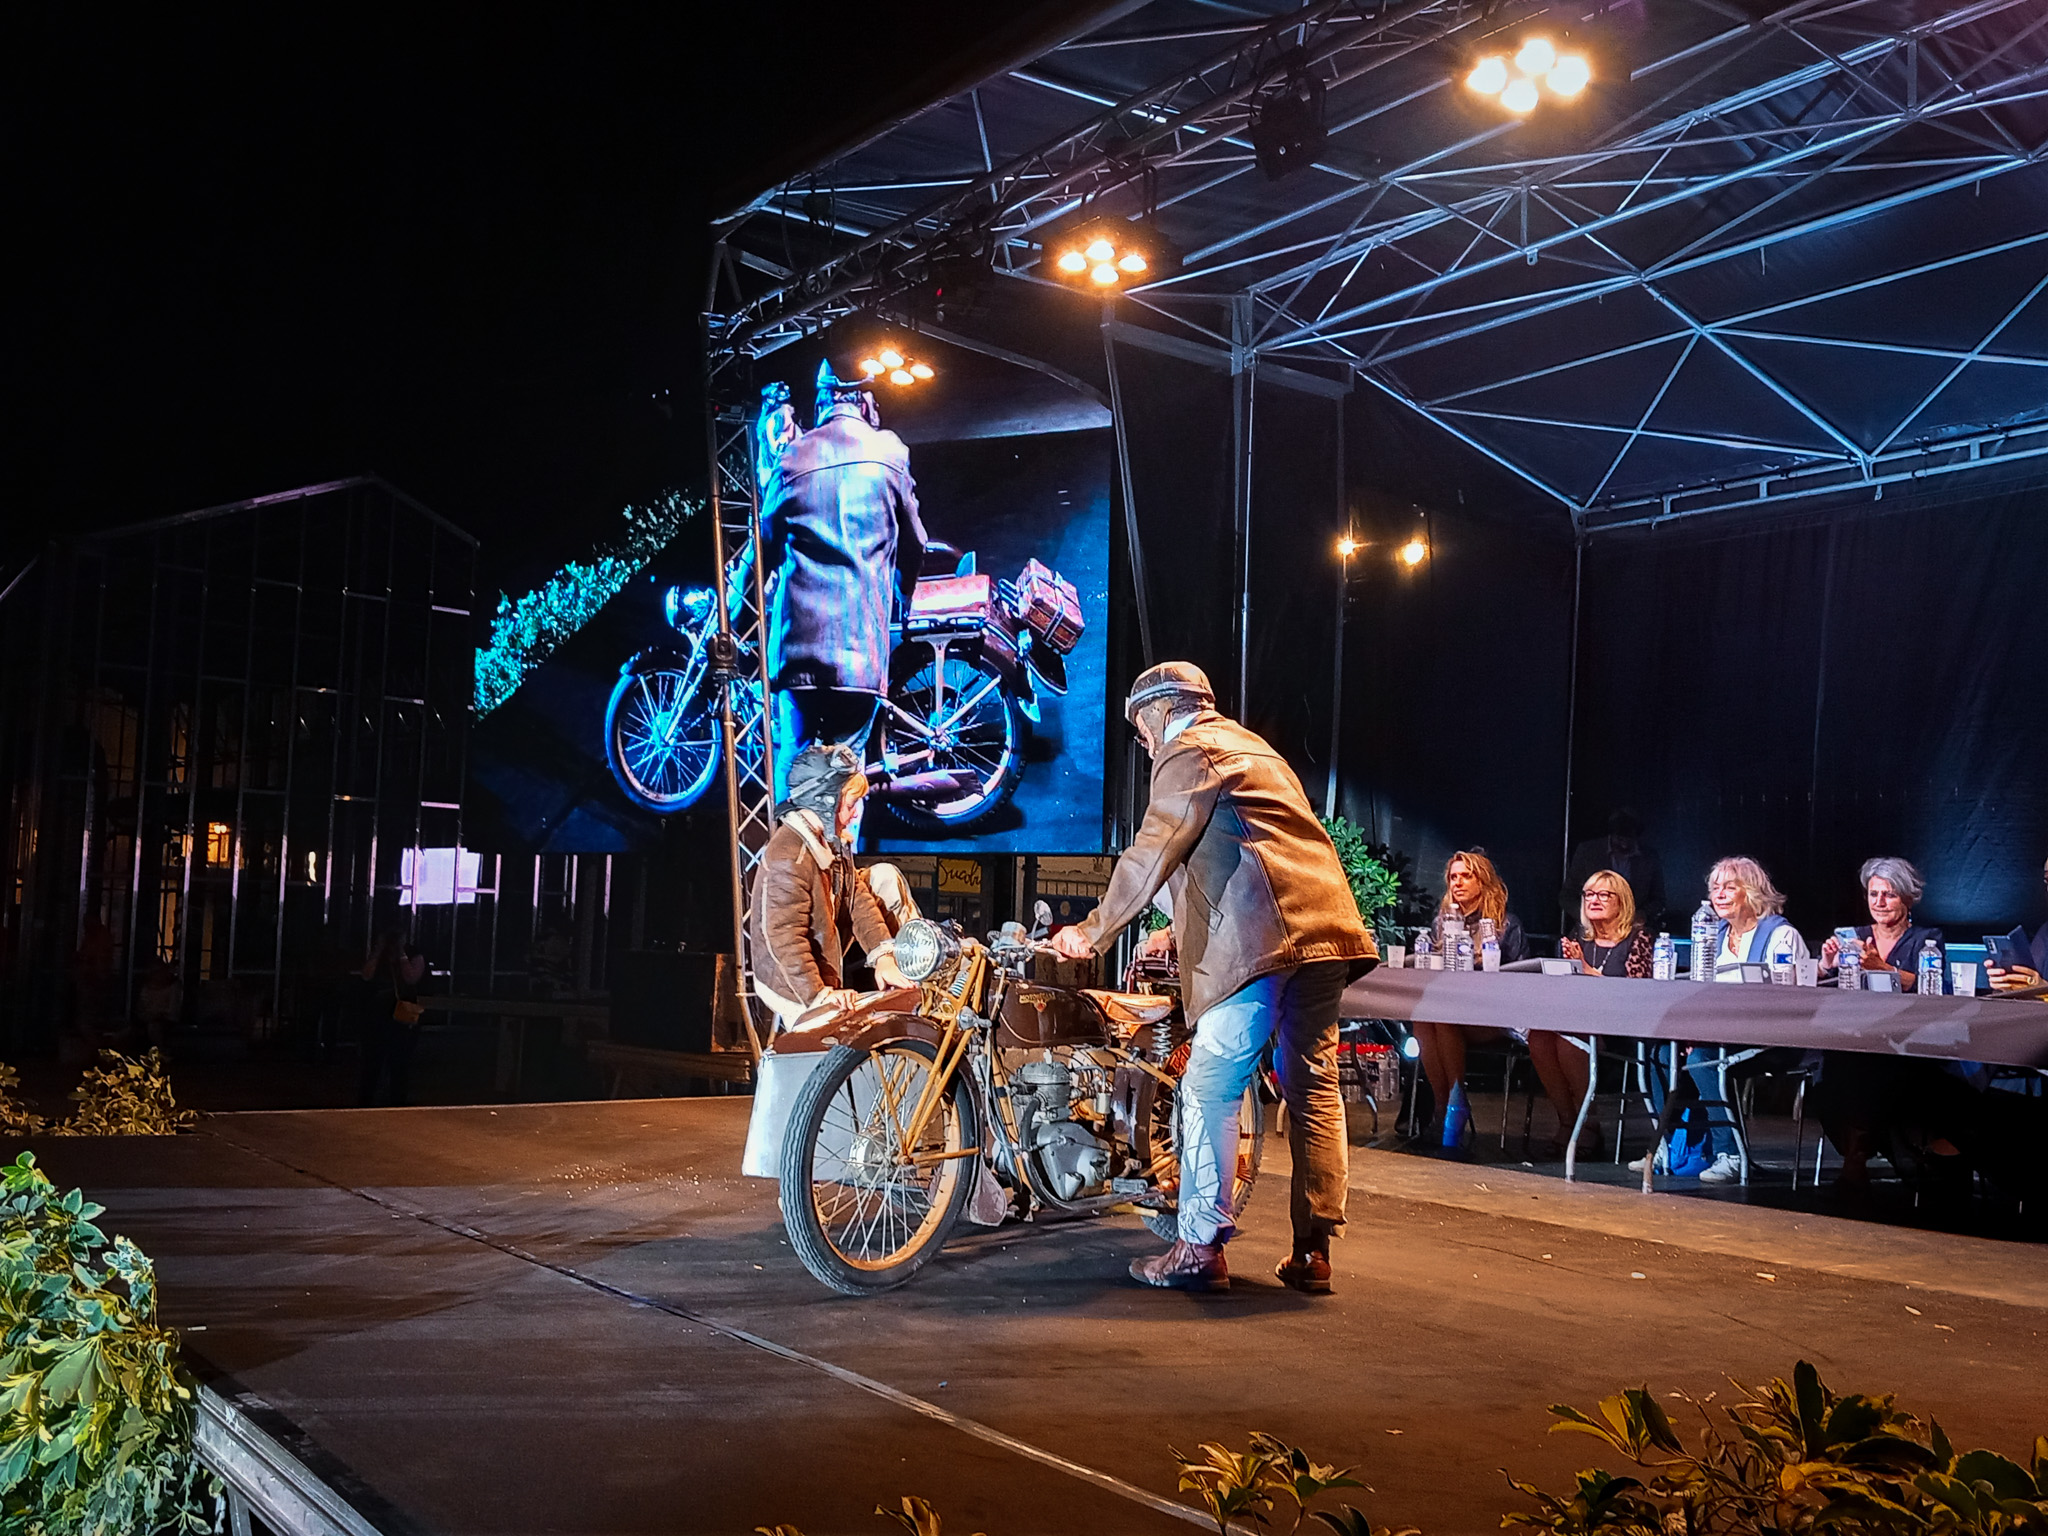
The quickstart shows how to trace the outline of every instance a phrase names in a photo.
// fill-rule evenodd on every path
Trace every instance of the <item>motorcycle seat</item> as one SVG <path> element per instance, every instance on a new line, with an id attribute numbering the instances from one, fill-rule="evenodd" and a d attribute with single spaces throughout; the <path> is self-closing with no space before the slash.
<path id="1" fill-rule="evenodd" d="M 1176 1000 L 1170 996 L 1084 989 L 1083 994 L 1098 1006 L 1113 1024 L 1125 1030 L 1148 1027 L 1166 1020 L 1175 1010 Z"/>

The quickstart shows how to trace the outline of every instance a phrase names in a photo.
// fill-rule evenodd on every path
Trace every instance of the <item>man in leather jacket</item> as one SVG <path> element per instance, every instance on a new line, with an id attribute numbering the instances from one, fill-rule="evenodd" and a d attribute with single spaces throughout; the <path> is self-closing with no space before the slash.
<path id="1" fill-rule="evenodd" d="M 1361 920 L 1333 846 L 1286 761 L 1256 734 L 1217 712 L 1206 676 L 1189 662 L 1167 662 L 1145 671 L 1134 686 L 1125 711 L 1153 759 L 1150 808 L 1089 919 L 1054 936 L 1054 948 L 1074 958 L 1105 951 L 1163 887 L 1170 892 L 1186 1012 L 1195 1025 L 1194 1046 L 1179 1089 L 1181 1157 L 1178 1239 L 1164 1255 L 1132 1263 L 1131 1275 L 1149 1285 L 1192 1290 L 1228 1289 L 1223 1247 L 1232 1235 L 1239 1109 L 1267 1041 L 1275 1040 L 1292 1157 L 1293 1254 L 1275 1272 L 1290 1287 L 1319 1294 L 1330 1290 L 1329 1241 L 1343 1220 L 1348 1170 L 1343 1106 L 1337 1089 L 1338 1010 L 1346 981 L 1377 964 L 1377 948 Z"/>
<path id="2" fill-rule="evenodd" d="M 925 542 L 905 445 L 896 434 L 881 429 L 868 380 L 841 382 L 827 361 L 818 370 L 816 428 L 793 439 L 780 455 L 763 495 L 761 537 L 765 576 L 780 568 L 782 578 L 769 605 L 769 673 L 775 694 L 776 796 L 786 797 L 789 764 L 811 743 L 845 744 L 862 753 L 876 707 L 887 691 L 893 599 L 899 590 L 907 599 L 917 580 Z"/>
<path id="3" fill-rule="evenodd" d="M 859 757 L 849 746 L 834 747 L 812 746 L 799 755 L 789 770 L 790 793 L 754 876 L 749 915 L 749 941 L 755 990 L 785 1026 L 813 1008 L 850 1003 L 854 994 L 846 987 L 846 949 L 858 940 L 883 986 L 902 984 L 893 962 L 893 927 L 850 852 L 867 784 Z"/>

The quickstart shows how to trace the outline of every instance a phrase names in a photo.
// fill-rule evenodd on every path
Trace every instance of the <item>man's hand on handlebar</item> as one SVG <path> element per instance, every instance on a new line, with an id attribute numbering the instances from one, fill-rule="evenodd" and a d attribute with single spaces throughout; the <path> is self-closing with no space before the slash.
<path id="1" fill-rule="evenodd" d="M 1060 929 L 1051 936 L 1049 947 L 1056 955 L 1071 960 L 1091 959 L 1096 951 L 1078 926 L 1069 926 Z"/>
<path id="2" fill-rule="evenodd" d="M 874 957 L 871 965 L 878 987 L 885 991 L 906 988 L 912 985 L 900 970 L 891 954 L 882 954 Z"/>
<path id="3" fill-rule="evenodd" d="M 1140 947 L 1140 953 L 1145 956 L 1157 958 L 1169 955 L 1175 946 L 1171 927 L 1156 930 L 1147 935 Z"/>

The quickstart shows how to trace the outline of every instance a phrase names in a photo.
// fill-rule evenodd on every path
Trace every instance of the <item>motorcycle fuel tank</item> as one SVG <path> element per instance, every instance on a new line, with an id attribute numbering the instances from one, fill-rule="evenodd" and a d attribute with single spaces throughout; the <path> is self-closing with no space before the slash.
<path id="1" fill-rule="evenodd" d="M 1010 987 L 1001 1005 L 999 1019 L 999 1044 L 1006 1048 L 1037 1049 L 1042 1047 L 1111 1044 L 1113 1036 L 1103 1015 L 1087 998 L 1076 992 L 1025 982 Z"/>

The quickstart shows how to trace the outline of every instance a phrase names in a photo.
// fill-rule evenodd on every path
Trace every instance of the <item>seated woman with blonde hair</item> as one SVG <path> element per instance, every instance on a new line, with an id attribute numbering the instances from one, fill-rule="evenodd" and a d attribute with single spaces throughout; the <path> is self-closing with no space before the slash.
<path id="1" fill-rule="evenodd" d="M 1785 898 L 1756 859 L 1738 856 L 1720 859 L 1710 870 L 1707 882 L 1707 900 L 1717 919 L 1713 933 L 1713 980 L 1724 983 L 1741 983 L 1745 964 L 1786 964 L 1810 958 L 1804 938 L 1781 916 Z M 1722 1071 L 1719 1048 L 1693 1048 L 1686 1056 L 1686 1078 L 1667 1106 L 1664 1096 L 1664 1073 L 1651 1073 L 1652 1098 L 1660 1113 L 1660 1131 L 1667 1141 L 1675 1128 L 1677 1113 L 1694 1098 L 1705 1100 L 1710 1164 L 1698 1174 L 1702 1184 L 1732 1183 L 1742 1176 L 1732 1112 L 1722 1098 Z M 1655 1058 L 1668 1064 L 1670 1046 L 1657 1049 Z M 1642 1172 L 1645 1158 L 1630 1163 L 1630 1171 Z"/>
<path id="2" fill-rule="evenodd" d="M 1581 889 L 1579 937 L 1560 940 L 1560 956 L 1580 962 L 1590 976 L 1650 978 L 1654 944 L 1637 918 L 1630 883 L 1615 870 L 1601 869 L 1588 876 Z M 1555 1032 L 1531 1029 L 1527 1037 L 1532 1063 L 1560 1122 L 1560 1142 L 1577 1119 L 1585 1095 L 1589 1066 L 1588 1056 Z M 1589 1116 L 1582 1136 L 1596 1145 L 1603 1139 L 1598 1120 Z"/>
<path id="3" fill-rule="evenodd" d="M 1493 922 L 1503 965 L 1527 958 L 1527 941 L 1519 919 L 1507 911 L 1508 890 L 1491 860 L 1481 849 L 1455 853 L 1445 865 L 1445 893 L 1433 924 L 1435 942 L 1441 952 L 1445 924 L 1454 913 L 1462 920 L 1477 952 L 1479 945 L 1478 925 L 1482 919 Z M 1495 1037 L 1501 1030 L 1426 1021 L 1415 1021 L 1412 1026 L 1424 1072 L 1432 1088 L 1443 1146 L 1459 1146 L 1468 1118 L 1462 1088 L 1468 1040 Z"/>

